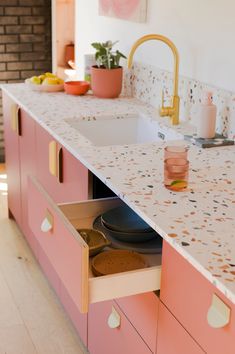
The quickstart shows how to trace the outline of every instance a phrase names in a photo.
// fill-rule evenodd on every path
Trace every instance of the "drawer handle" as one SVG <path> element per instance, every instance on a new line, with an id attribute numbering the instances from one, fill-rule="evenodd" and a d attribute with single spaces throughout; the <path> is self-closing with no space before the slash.
<path id="1" fill-rule="evenodd" d="M 210 307 L 207 314 L 207 320 L 209 325 L 213 328 L 222 328 L 226 326 L 230 321 L 230 314 L 231 310 L 230 309 L 217 295 L 213 294 L 211 306 Z"/>
<path id="2" fill-rule="evenodd" d="M 45 233 L 46 233 L 53 230 L 53 225 L 54 223 L 53 216 L 48 209 L 46 212 L 46 216 L 44 220 L 42 222 L 41 227 L 41 231 Z"/>
<path id="3" fill-rule="evenodd" d="M 55 141 L 51 141 L 49 144 L 49 170 L 52 175 L 56 177 L 57 177 L 57 155 L 56 157 L 57 151 L 57 145 Z"/>
<path id="4" fill-rule="evenodd" d="M 49 144 L 49 170 L 51 174 L 52 175 L 58 178 L 59 183 L 63 183 L 63 152 L 62 147 L 58 148 L 56 141 L 51 141 Z M 57 151 L 58 149 L 58 153 Z"/>
<path id="5" fill-rule="evenodd" d="M 20 137 L 21 135 L 21 115 L 20 108 L 17 104 L 13 104 L 11 107 L 11 126 L 12 130 L 16 132 Z"/>
<path id="6" fill-rule="evenodd" d="M 61 146 L 58 151 L 58 179 L 59 183 L 63 183 L 63 150 Z"/>
<path id="7" fill-rule="evenodd" d="M 112 311 L 108 318 L 108 326 L 112 329 L 114 329 L 120 327 L 121 323 L 121 317 L 114 307 L 112 307 Z"/>

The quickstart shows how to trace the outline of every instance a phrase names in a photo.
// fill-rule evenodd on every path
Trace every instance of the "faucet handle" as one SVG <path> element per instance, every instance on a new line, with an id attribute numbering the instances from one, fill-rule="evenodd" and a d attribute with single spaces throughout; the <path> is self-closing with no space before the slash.
<path id="1" fill-rule="evenodd" d="M 167 107 L 164 105 L 165 101 L 165 99 L 164 90 L 162 90 L 161 106 L 159 110 L 160 116 L 165 117 L 163 116 L 168 116 L 170 115 L 170 111 L 171 107 Z"/>

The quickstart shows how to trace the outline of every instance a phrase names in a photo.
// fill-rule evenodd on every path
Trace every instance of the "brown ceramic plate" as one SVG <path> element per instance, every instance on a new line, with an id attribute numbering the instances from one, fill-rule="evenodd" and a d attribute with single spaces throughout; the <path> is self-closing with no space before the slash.
<path id="1" fill-rule="evenodd" d="M 111 242 L 107 240 L 104 234 L 100 231 L 92 229 L 77 229 L 77 230 L 89 247 L 89 256 L 93 256 L 100 252 L 103 248 L 110 245 L 112 243 Z"/>
<path id="2" fill-rule="evenodd" d="M 92 271 L 95 276 L 99 276 L 117 273 L 128 271 L 145 268 L 148 266 L 145 260 L 139 253 L 131 251 L 125 250 L 112 250 L 110 251 L 105 251 L 99 254 L 92 259 Z"/>

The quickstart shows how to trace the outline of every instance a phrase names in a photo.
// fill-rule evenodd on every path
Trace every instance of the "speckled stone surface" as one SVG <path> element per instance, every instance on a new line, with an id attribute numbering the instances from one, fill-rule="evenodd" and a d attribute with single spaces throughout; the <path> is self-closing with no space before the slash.
<path id="1" fill-rule="evenodd" d="M 163 187 L 163 147 L 167 144 L 162 142 L 149 144 L 99 147 L 94 146 L 67 123 L 69 119 L 80 120 L 99 119 L 99 116 L 114 114 L 118 116 L 124 116 L 138 112 L 146 113 L 154 119 L 158 119 L 155 109 L 133 98 L 123 98 L 112 100 L 97 99 L 91 96 L 78 97 L 68 96 L 63 93 L 50 94 L 33 92 L 23 84 L 3 85 L 4 90 L 42 126 L 50 133 L 86 166 L 102 180 L 168 242 L 200 272 L 219 289 L 235 304 L 235 146 L 209 149 L 201 149 L 191 145 L 189 152 L 190 167 L 189 190 L 182 192 L 172 192 Z M 190 126 L 185 124 L 176 128 L 179 135 L 192 132 Z M 160 118 L 161 129 L 165 131 L 172 129 L 167 118 Z"/>
<path id="2" fill-rule="evenodd" d="M 214 103 L 217 107 L 217 112 L 216 129 L 218 133 L 230 138 L 235 139 L 235 93 L 230 91 L 215 87 L 191 78 L 180 76 L 179 79 L 179 88 L 181 119 L 192 122 L 196 126 L 197 118 L 198 104 L 200 104 L 203 93 L 205 90 L 213 92 L 213 99 Z M 173 90 L 173 77 L 172 72 L 169 72 L 150 65 L 144 65 L 141 63 L 135 62 L 131 71 L 125 71 L 124 90 L 125 95 L 130 95 L 135 97 L 146 103 L 152 104 L 153 106 L 158 107 L 161 103 L 161 93 L 163 89 L 165 93 L 166 103 L 170 102 L 170 100 Z"/>

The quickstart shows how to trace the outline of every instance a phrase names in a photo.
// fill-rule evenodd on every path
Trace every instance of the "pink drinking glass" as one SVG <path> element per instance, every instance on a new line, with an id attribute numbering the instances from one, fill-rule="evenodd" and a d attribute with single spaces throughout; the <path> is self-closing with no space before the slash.
<path id="1" fill-rule="evenodd" d="M 164 150 L 164 160 L 172 158 L 179 158 L 187 160 L 188 151 L 188 147 L 186 146 L 182 146 L 182 145 L 180 146 L 166 146 Z"/>
<path id="2" fill-rule="evenodd" d="M 189 162 L 189 161 L 183 158 L 169 158 L 164 160 L 164 183 L 165 187 L 171 190 L 176 191 L 180 191 L 185 189 L 188 185 Z"/>

